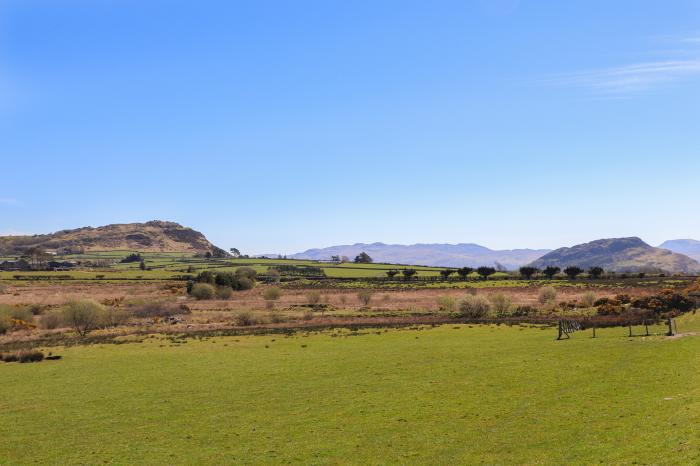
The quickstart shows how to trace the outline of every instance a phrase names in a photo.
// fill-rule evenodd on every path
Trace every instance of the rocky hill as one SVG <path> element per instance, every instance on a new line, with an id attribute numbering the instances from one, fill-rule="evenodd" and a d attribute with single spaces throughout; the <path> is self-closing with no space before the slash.
<path id="1" fill-rule="evenodd" d="M 700 261 L 700 241 L 692 239 L 680 239 L 676 240 L 670 240 L 665 242 L 658 246 L 660 248 L 669 250 L 677 253 L 686 255 L 696 260 Z"/>
<path id="2" fill-rule="evenodd" d="M 543 268 L 549 266 L 557 266 L 563 268 L 569 266 L 578 266 L 584 268 L 599 266 L 606 270 L 621 272 L 652 271 L 663 271 L 675 273 L 700 273 L 700 263 L 690 257 L 667 250 L 653 247 L 647 244 L 638 237 L 605 239 L 578 245 L 568 248 L 562 248 L 551 252 L 532 263 L 534 267 Z"/>
<path id="3" fill-rule="evenodd" d="M 144 223 L 115 224 L 93 228 L 87 227 L 70 230 L 64 230 L 53 233 L 28 236 L 8 236 L 0 237 L 0 254 L 9 255 L 20 254 L 30 247 L 39 247 L 49 252 L 68 253 L 114 250 L 127 250 L 145 252 L 154 252 L 211 253 L 220 255 L 223 251 L 210 243 L 202 233 L 173 222 L 161 221 L 152 221 Z"/>
<path id="4" fill-rule="evenodd" d="M 369 244 L 358 243 L 351 245 L 341 245 L 318 249 L 310 249 L 289 257 L 297 259 L 330 260 L 332 256 L 346 256 L 352 259 L 361 252 L 365 252 L 371 256 L 375 262 L 401 264 L 454 267 L 469 266 L 492 266 L 497 263 L 508 269 L 514 269 L 533 261 L 551 250 L 516 249 L 512 250 L 494 250 L 475 244 L 417 244 L 407 245 L 376 243 Z"/>

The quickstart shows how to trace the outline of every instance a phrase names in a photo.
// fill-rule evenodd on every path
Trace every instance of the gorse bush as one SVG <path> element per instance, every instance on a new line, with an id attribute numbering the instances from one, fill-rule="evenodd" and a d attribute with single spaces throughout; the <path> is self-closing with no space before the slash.
<path id="1" fill-rule="evenodd" d="M 44 313 L 39 319 L 39 327 L 43 329 L 50 330 L 56 329 L 61 327 L 65 325 L 63 319 L 62 313 L 56 311 Z"/>
<path id="2" fill-rule="evenodd" d="M 490 310 L 490 304 L 488 300 L 480 296 L 472 295 L 468 295 L 459 302 L 459 311 L 461 316 L 469 318 L 482 318 L 486 316 Z"/>
<path id="3" fill-rule="evenodd" d="M 63 309 L 63 319 L 66 324 L 74 329 L 79 336 L 83 337 L 99 325 L 105 312 L 104 307 L 98 303 L 92 300 L 75 300 L 67 302 Z"/>
<path id="4" fill-rule="evenodd" d="M 34 321 L 34 315 L 31 311 L 30 307 L 22 306 L 18 307 L 7 305 L 0 305 L 0 315 L 4 315 L 11 319 L 25 322 L 30 323 Z"/>
<path id="5" fill-rule="evenodd" d="M 321 294 L 319 291 L 315 290 L 311 290 L 306 294 L 307 302 L 312 305 L 316 305 L 320 303 L 321 299 Z"/>
<path id="6" fill-rule="evenodd" d="M 129 320 L 131 316 L 130 312 L 126 310 L 113 307 L 106 307 L 103 312 L 100 321 L 100 325 L 103 327 L 114 327 L 126 324 Z"/>
<path id="7" fill-rule="evenodd" d="M 240 311 L 235 315 L 234 320 L 237 325 L 242 326 L 248 326 L 257 325 L 263 323 L 263 320 L 257 315 L 250 311 Z"/>
<path id="8" fill-rule="evenodd" d="M 198 300 L 206 300 L 213 299 L 216 293 L 214 286 L 208 283 L 195 283 L 190 291 L 191 296 Z"/>
<path id="9" fill-rule="evenodd" d="M 540 289 L 538 296 L 538 301 L 541 305 L 545 305 L 553 303 L 557 297 L 557 292 L 555 288 L 551 286 L 545 286 Z"/>
<path id="10" fill-rule="evenodd" d="M 274 287 L 269 287 L 264 290 L 262 294 L 263 298 L 268 301 L 275 301 L 279 299 L 282 295 L 282 291 L 277 287 L 272 286 Z"/>
<path id="11" fill-rule="evenodd" d="M 501 293 L 498 293 L 490 296 L 489 300 L 491 304 L 491 307 L 497 317 L 505 317 L 510 315 L 513 309 L 513 303 L 508 297 Z"/>
<path id="12" fill-rule="evenodd" d="M 591 292 L 586 292 L 581 298 L 581 303 L 584 307 L 589 308 L 593 307 L 597 299 L 595 293 Z"/>
<path id="13" fill-rule="evenodd" d="M 437 302 L 439 310 L 445 312 L 452 313 L 456 312 L 457 308 L 457 302 L 455 298 L 448 296 L 442 296 L 437 298 Z"/>
<path id="14" fill-rule="evenodd" d="M 373 291 L 368 289 L 362 289 L 364 290 L 360 290 L 357 294 L 358 299 L 362 304 L 364 307 L 368 307 L 371 302 L 373 295 Z"/>
<path id="15" fill-rule="evenodd" d="M 41 362 L 44 358 L 44 354 L 37 350 L 25 350 L 17 353 L 18 362 L 22 363 Z"/>
<path id="16" fill-rule="evenodd" d="M 271 310 L 274 306 L 274 302 L 279 299 L 282 295 L 282 291 L 277 287 L 273 286 L 267 288 L 263 291 L 262 296 L 266 302 L 266 307 Z"/>
<path id="17" fill-rule="evenodd" d="M 216 288 L 216 297 L 219 299 L 227 300 L 231 298 L 233 294 L 233 290 L 231 287 L 225 286 L 220 286 Z"/>

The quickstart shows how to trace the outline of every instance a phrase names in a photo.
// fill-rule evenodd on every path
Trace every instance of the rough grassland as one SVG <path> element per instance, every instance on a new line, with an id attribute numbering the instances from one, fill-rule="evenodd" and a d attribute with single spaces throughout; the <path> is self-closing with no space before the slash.
<path id="1" fill-rule="evenodd" d="M 305 336 L 226 337 L 175 345 L 169 340 L 152 338 L 140 343 L 62 349 L 63 361 L 0 365 L 0 464 L 201 464 L 268 463 L 329 464 L 463 463 L 588 464 L 595 463 L 698 464 L 700 456 L 700 337 L 669 339 L 658 337 L 625 338 L 626 329 L 599 330 L 600 339 L 590 339 L 588 332 L 576 334 L 572 340 L 555 342 L 552 328 L 448 326 L 421 330 L 393 330 L 332 337 L 330 333 Z"/>

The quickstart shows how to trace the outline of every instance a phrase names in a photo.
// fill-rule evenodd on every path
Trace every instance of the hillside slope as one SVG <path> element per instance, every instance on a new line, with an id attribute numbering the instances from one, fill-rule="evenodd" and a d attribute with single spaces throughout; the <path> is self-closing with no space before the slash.
<path id="1" fill-rule="evenodd" d="M 351 245 L 341 245 L 318 249 L 312 249 L 290 256 L 296 259 L 329 260 L 333 256 L 346 256 L 351 259 L 363 251 L 370 255 L 375 262 L 418 265 L 455 267 L 466 266 L 492 266 L 497 262 L 509 269 L 515 269 L 542 256 L 551 250 L 518 249 L 514 250 L 492 250 L 476 244 L 419 244 L 407 245 L 376 243 L 369 244 L 358 243 Z"/>
<path id="2" fill-rule="evenodd" d="M 700 262 L 700 241 L 692 239 L 679 239 L 677 240 L 670 240 L 665 242 L 658 246 L 660 248 L 669 250 L 673 252 L 686 255 Z"/>
<path id="3" fill-rule="evenodd" d="M 21 253 L 31 247 L 39 247 L 51 252 L 65 252 L 119 250 L 127 250 L 147 252 L 168 252 L 199 253 L 214 252 L 220 250 L 210 243 L 202 233 L 173 222 L 161 221 L 152 221 L 144 223 L 115 224 L 99 227 L 86 227 L 70 230 L 64 230 L 53 233 L 29 236 L 8 236 L 0 237 L 0 254 L 12 255 Z"/>
<path id="4" fill-rule="evenodd" d="M 622 272 L 660 270 L 676 273 L 700 273 L 700 263 L 690 257 L 648 245 L 639 238 L 633 237 L 627 238 L 603 239 L 567 248 L 560 248 L 548 254 L 533 262 L 532 265 L 539 268 L 550 266 L 564 267 L 569 266 L 578 266 L 584 268 L 599 266 L 607 270 Z"/>

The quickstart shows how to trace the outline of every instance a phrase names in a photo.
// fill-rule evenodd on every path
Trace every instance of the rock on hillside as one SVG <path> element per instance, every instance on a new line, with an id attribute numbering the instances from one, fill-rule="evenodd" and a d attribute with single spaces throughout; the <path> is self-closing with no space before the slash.
<path id="1" fill-rule="evenodd" d="M 119 250 L 126 250 L 146 252 L 154 252 L 211 253 L 220 255 L 223 251 L 210 243 L 202 233 L 174 222 L 162 221 L 152 221 L 144 223 L 115 224 L 93 228 L 87 227 L 70 230 L 64 230 L 53 233 L 29 236 L 10 236 L 0 237 L 0 254 L 12 255 L 21 253 L 31 247 L 39 247 L 51 252 L 67 252 Z"/>
<path id="2" fill-rule="evenodd" d="M 628 238 L 603 239 L 567 248 L 557 249 L 533 262 L 532 265 L 539 268 L 550 266 L 557 266 L 563 268 L 569 266 L 578 266 L 584 268 L 595 266 L 602 267 L 607 270 L 621 272 L 654 271 L 660 270 L 673 273 L 700 273 L 700 263 L 690 257 L 667 250 L 653 247 L 636 237 Z"/>

